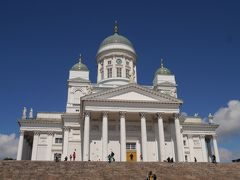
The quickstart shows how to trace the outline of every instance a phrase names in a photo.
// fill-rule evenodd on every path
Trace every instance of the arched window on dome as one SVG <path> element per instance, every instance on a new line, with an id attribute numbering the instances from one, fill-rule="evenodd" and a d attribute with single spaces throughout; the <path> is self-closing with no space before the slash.
<path id="1" fill-rule="evenodd" d="M 107 71 L 107 76 L 108 78 L 112 78 L 112 68 L 108 68 Z"/>
<path id="2" fill-rule="evenodd" d="M 117 77 L 122 77 L 122 68 L 118 67 L 117 68 Z"/>
<path id="3" fill-rule="evenodd" d="M 126 69 L 126 78 L 130 78 L 130 69 Z"/>

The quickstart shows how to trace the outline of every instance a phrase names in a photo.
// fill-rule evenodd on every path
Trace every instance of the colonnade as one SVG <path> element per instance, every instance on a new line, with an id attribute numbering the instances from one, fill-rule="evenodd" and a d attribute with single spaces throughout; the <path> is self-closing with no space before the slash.
<path id="1" fill-rule="evenodd" d="M 120 130 L 120 160 L 122 161 L 126 161 L 126 112 L 119 112 Z M 89 148 L 90 144 L 89 138 L 90 140 L 90 112 L 85 112 L 84 121 L 84 133 L 83 156 L 83 161 L 87 161 L 91 159 L 89 154 L 90 150 Z M 103 161 L 107 161 L 108 153 L 108 112 L 103 112 L 102 115 L 102 159 Z M 162 113 L 157 113 L 158 125 L 158 141 L 159 151 L 160 149 L 159 161 L 163 162 L 165 158 L 165 140 L 164 135 L 163 118 Z M 148 161 L 147 156 L 147 134 L 146 117 L 146 113 L 140 112 L 139 115 L 140 115 L 141 129 L 141 139 L 142 159 L 144 162 Z M 182 141 L 180 137 L 181 136 L 180 129 L 179 117 L 175 115 L 175 131 L 176 137 L 177 153 L 178 161 L 183 161 L 183 148 Z"/>

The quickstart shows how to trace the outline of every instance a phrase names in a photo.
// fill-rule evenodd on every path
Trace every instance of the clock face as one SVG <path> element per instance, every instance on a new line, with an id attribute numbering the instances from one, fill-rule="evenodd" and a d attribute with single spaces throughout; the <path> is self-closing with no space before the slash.
<path id="1" fill-rule="evenodd" d="M 117 59 L 116 62 L 118 64 L 122 64 L 122 60 L 121 59 Z"/>

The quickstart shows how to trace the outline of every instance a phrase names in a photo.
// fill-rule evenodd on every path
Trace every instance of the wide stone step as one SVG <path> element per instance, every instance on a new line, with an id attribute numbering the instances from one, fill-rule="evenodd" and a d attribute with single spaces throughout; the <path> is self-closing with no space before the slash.
<path id="1" fill-rule="evenodd" d="M 204 180 L 213 179 L 240 179 L 240 163 L 223 164 L 201 163 L 155 163 L 157 162 L 149 163 L 151 162 L 143 163 L 144 162 L 132 163 L 114 162 L 110 164 L 106 162 L 63 162 L 41 161 L 0 161 L 0 179 L 13 179 L 20 180 L 37 179 L 41 180 L 74 179 L 92 179 L 96 180 L 101 179 L 127 180 L 132 179 L 136 180 L 141 179 L 146 179 L 147 174 L 150 170 L 157 175 L 157 179 L 167 179 L 172 180 L 179 179 L 177 180 L 186 179 L 206 179 Z"/>

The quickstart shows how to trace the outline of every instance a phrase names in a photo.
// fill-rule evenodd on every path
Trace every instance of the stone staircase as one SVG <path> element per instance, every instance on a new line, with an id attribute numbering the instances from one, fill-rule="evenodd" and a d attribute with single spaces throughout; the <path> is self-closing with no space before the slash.
<path id="1" fill-rule="evenodd" d="M 157 175 L 157 179 L 165 180 L 206 179 L 204 180 L 215 179 L 228 179 L 226 180 L 235 179 L 240 179 L 240 163 L 222 164 L 200 163 L 145 163 L 141 162 L 137 163 L 129 163 L 115 162 L 111 163 L 103 162 L 62 162 L 40 161 L 0 161 L 0 180 L 10 179 L 23 180 L 33 179 L 46 180 L 58 180 L 69 179 L 73 180 L 77 179 L 92 180 L 113 180 L 127 180 L 131 179 L 136 180 L 145 180 L 147 175 L 150 170 Z"/>

